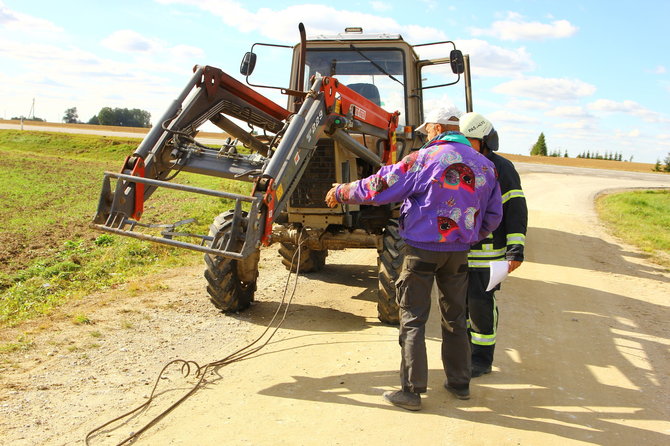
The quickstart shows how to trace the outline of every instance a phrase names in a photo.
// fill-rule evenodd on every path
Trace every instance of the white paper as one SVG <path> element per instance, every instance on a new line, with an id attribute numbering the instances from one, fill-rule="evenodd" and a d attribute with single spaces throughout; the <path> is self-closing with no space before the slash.
<path id="1" fill-rule="evenodd" d="M 494 261 L 490 262 L 490 277 L 488 286 L 486 291 L 490 291 L 497 285 L 503 281 L 508 275 L 508 271 L 509 267 L 508 265 L 508 261 L 504 260 L 505 261 Z"/>

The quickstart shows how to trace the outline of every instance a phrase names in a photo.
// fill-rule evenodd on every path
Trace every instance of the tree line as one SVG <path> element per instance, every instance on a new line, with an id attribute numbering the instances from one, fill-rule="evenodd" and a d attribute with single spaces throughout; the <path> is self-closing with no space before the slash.
<path id="1" fill-rule="evenodd" d="M 98 125 L 134 127 L 142 127 L 146 128 L 151 127 L 150 119 L 151 115 L 148 111 L 137 109 L 103 107 L 97 114 L 90 118 L 87 124 Z M 62 120 L 65 123 L 83 123 L 79 118 L 76 106 L 65 110 Z"/>
<path id="2" fill-rule="evenodd" d="M 569 158 L 568 151 L 563 152 L 560 150 L 549 151 L 546 142 L 544 134 L 542 132 L 538 138 L 537 142 L 531 147 L 530 152 L 531 156 L 567 157 Z M 603 155 L 596 151 L 593 152 L 587 151 L 576 156 L 576 158 L 623 161 L 623 156 L 621 153 L 607 152 Z M 628 161 L 632 161 L 632 158 Z"/>
<path id="3" fill-rule="evenodd" d="M 597 152 L 593 152 L 587 151 L 577 155 L 577 158 L 592 159 L 600 159 L 607 160 L 622 161 L 622 153 L 615 153 L 605 152 L 604 156 Z"/>
<path id="4" fill-rule="evenodd" d="M 670 153 L 669 151 L 662 164 L 659 158 L 657 160 L 653 169 L 653 171 L 660 172 L 665 172 L 670 173 Z"/>

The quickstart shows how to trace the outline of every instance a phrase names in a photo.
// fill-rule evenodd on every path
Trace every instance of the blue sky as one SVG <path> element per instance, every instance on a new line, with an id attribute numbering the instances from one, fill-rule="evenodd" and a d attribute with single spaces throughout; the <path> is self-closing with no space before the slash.
<path id="1" fill-rule="evenodd" d="M 156 121 L 186 83 L 195 64 L 217 66 L 238 79 L 241 56 L 255 42 L 296 44 L 298 22 L 304 22 L 308 35 L 337 33 L 347 26 L 363 26 L 366 32 L 399 33 L 412 44 L 452 39 L 471 58 L 474 109 L 492 120 L 501 137 L 501 152 L 526 154 L 543 131 L 550 150 L 568 151 L 571 157 L 586 151 L 622 153 L 625 160 L 653 163 L 670 153 L 670 3 L 662 0 L 614 1 L 522 1 L 452 0 L 303 2 L 299 1 L 159 0 L 74 1 L 0 0 L 0 116 L 6 119 L 29 113 L 34 98 L 36 116 L 59 123 L 66 108 L 77 107 L 80 120 L 87 121 L 104 106 L 146 109 Z M 286 67 L 275 66 L 272 70 L 259 62 L 259 79 L 281 73 L 280 84 L 287 78 Z M 286 101 L 271 94 L 283 106 Z"/>

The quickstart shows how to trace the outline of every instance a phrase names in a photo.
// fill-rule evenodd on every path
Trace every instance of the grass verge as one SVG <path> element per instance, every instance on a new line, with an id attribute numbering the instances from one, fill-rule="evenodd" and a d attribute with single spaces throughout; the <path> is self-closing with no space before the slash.
<path id="1" fill-rule="evenodd" d="M 650 256 L 652 260 L 670 271 L 670 190 L 645 190 L 602 195 L 597 199 L 596 206 L 600 219 L 606 223 L 613 234 L 625 241 L 638 247 Z"/>
<path id="2" fill-rule="evenodd" d="M 202 254 L 125 237 L 99 233 L 87 226 L 95 215 L 104 170 L 119 171 L 124 160 L 142 140 L 138 139 L 40 132 L 0 130 L 0 155 L 4 161 L 0 166 L 0 228 L 0 320 L 0 325 L 11 326 L 40 315 L 49 314 L 57 306 L 90 293 L 169 268 L 202 262 Z M 146 204 L 143 223 L 171 223 L 193 217 L 197 223 L 179 227 L 179 231 L 203 233 L 217 214 L 231 208 L 233 204 L 228 200 L 159 189 Z M 249 194 L 250 184 L 191 174 L 181 173 L 174 181 L 205 188 Z"/>

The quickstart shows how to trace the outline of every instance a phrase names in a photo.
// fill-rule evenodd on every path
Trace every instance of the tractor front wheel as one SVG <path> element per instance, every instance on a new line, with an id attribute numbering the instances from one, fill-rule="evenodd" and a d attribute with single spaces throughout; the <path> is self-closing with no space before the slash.
<path id="1" fill-rule="evenodd" d="M 254 299 L 258 274 L 258 265 L 260 254 L 260 250 L 256 250 L 245 259 L 239 260 L 209 254 L 205 254 L 206 269 L 204 273 L 208 283 L 207 291 L 210 296 L 210 301 L 219 309 L 224 312 L 242 311 L 249 307 Z M 209 246 L 226 247 L 231 236 L 234 211 L 228 211 L 217 216 L 210 227 L 209 235 L 215 238 Z M 248 222 L 246 212 L 243 212 L 242 230 L 233 242 L 229 249 L 234 250 L 240 249 L 244 242 L 244 235 Z"/>
<path id="2" fill-rule="evenodd" d="M 396 220 L 391 220 L 384 230 L 383 236 L 383 244 L 382 248 L 378 253 L 379 276 L 378 299 L 378 318 L 381 322 L 392 325 L 399 325 L 399 308 L 397 300 L 397 292 L 395 284 L 400 274 L 404 258 L 403 249 L 405 243 L 400 236 Z"/>

